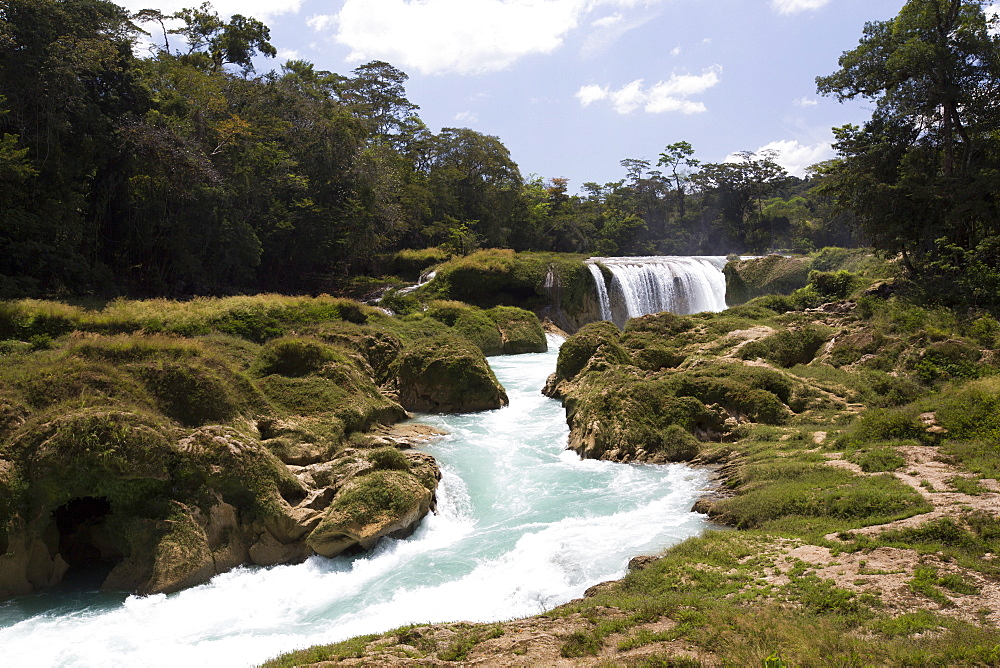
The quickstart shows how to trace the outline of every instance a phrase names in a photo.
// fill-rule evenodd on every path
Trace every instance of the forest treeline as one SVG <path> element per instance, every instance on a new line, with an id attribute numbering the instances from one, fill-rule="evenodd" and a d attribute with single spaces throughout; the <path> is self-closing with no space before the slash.
<path id="1" fill-rule="evenodd" d="M 369 62 L 346 74 L 329 73 L 299 59 L 258 75 L 253 60 L 275 55 L 266 25 L 244 16 L 220 18 L 208 4 L 168 15 L 151 9 L 133 14 L 106 0 L 0 0 L 0 297 L 79 294 L 173 296 L 267 290 L 291 292 L 332 290 L 348 275 L 380 272 L 382 259 L 398 249 L 443 246 L 460 253 L 480 247 L 614 254 L 757 252 L 776 247 L 801 249 L 852 242 L 851 231 L 830 197 L 817 194 L 816 181 L 788 177 L 769 155 L 744 154 L 739 163 L 699 164 L 690 145 L 681 141 L 666 147 L 658 162 L 623 159 L 623 179 L 608 184 L 586 183 L 576 196 L 565 179 L 524 176 L 499 138 L 461 127 L 430 132 L 405 92 L 406 74 L 386 62 Z M 139 39 L 152 40 L 148 55 L 137 56 Z"/>
<path id="2" fill-rule="evenodd" d="M 1000 308 L 1000 39 L 997 25 L 980 0 L 909 0 L 894 19 L 867 23 L 858 46 L 842 55 L 837 72 L 817 78 L 818 92 L 843 100 L 862 99 L 874 104 L 871 120 L 834 129 L 838 158 L 814 166 L 805 180 L 786 174 L 770 152 L 739 152 L 723 163 L 703 163 L 684 139 L 649 149 L 656 159 L 622 159 L 622 180 L 571 188 L 566 179 L 523 175 L 500 139 L 464 128 L 427 129 L 405 91 L 407 75 L 387 62 L 373 61 L 340 75 L 296 59 L 265 73 L 255 73 L 254 60 L 276 56 L 266 24 L 245 16 L 220 17 L 208 3 L 171 14 L 147 9 L 133 14 L 106 0 L 0 0 L 0 297 L 92 295 L 173 296 L 269 291 L 292 293 L 334 291 L 350 276 L 381 274 L 396 250 L 437 246 L 458 254 L 485 247 L 611 255 L 756 253 L 865 243 L 902 262 L 932 300 Z"/>

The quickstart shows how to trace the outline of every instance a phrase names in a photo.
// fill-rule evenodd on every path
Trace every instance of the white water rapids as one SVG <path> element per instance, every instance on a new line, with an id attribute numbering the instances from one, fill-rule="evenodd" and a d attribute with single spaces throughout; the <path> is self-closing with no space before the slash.
<path id="1" fill-rule="evenodd" d="M 649 466 L 582 460 L 565 448 L 567 430 L 562 406 L 538 392 L 555 365 L 557 340 L 549 353 L 491 358 L 491 364 L 510 397 L 509 407 L 480 414 L 420 417 L 421 421 L 445 427 L 452 434 L 423 448 L 438 459 L 444 474 L 438 494 L 438 514 L 428 516 L 411 538 L 382 541 L 372 553 L 350 558 L 312 558 L 303 564 L 268 568 L 241 568 L 177 594 L 142 597 L 84 591 L 37 594 L 0 603 L 0 645 L 5 666 L 253 666 L 285 651 L 421 622 L 503 620 L 535 614 L 579 596 L 593 584 L 622 576 L 632 555 L 655 553 L 707 528 L 705 517 L 688 511 L 708 475 L 681 465 Z"/>

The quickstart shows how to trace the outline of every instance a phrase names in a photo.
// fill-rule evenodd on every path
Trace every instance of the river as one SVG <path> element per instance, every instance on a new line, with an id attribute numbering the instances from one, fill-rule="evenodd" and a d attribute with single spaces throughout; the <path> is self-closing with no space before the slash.
<path id="1" fill-rule="evenodd" d="M 422 622 L 505 620 L 535 614 L 580 596 L 592 584 L 623 576 L 631 556 L 657 552 L 707 528 L 705 517 L 688 511 L 707 481 L 707 473 L 680 465 L 650 466 L 583 460 L 565 449 L 567 429 L 561 404 L 539 393 L 555 365 L 558 340 L 550 337 L 550 353 L 490 358 L 491 365 L 509 394 L 509 407 L 476 415 L 420 416 L 419 421 L 442 427 L 451 434 L 422 448 L 437 458 L 443 472 L 436 514 L 429 515 L 408 540 L 385 539 L 366 556 L 329 559 L 314 557 L 299 565 L 236 569 L 205 584 L 172 595 L 136 596 L 91 591 L 84 586 L 17 598 L 0 605 L 0 644 L 6 666 L 252 666 L 288 650 Z"/>

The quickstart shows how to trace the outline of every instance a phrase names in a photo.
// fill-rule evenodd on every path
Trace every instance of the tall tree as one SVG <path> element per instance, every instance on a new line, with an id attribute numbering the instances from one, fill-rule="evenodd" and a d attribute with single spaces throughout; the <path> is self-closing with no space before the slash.
<path id="1" fill-rule="evenodd" d="M 684 168 L 695 169 L 701 162 L 693 158 L 694 150 L 690 143 L 685 141 L 680 141 L 667 146 L 661 154 L 657 165 L 669 168 L 674 183 L 679 205 L 679 214 L 682 218 L 686 215 L 685 204 L 685 187 L 690 178 L 690 174 L 686 172 Z"/>
<path id="2" fill-rule="evenodd" d="M 958 270 L 984 242 L 988 245 L 1000 234 L 1000 187 L 996 179 L 1000 156 L 1000 42 L 996 19 L 987 17 L 982 2 L 974 0 L 908 0 L 895 18 L 866 24 L 859 46 L 841 55 L 839 71 L 817 79 L 818 91 L 842 101 L 859 98 L 875 102 L 872 118 L 861 127 L 850 125 L 835 129 L 837 151 L 843 159 L 827 172 L 840 203 L 855 212 L 868 239 L 885 253 L 901 253 L 915 275 L 930 270 L 942 248 L 949 247 L 957 252 Z"/>

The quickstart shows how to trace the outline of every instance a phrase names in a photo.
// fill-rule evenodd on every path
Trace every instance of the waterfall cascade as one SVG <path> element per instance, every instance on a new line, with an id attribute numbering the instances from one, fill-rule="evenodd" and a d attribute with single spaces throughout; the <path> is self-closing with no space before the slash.
<path id="1" fill-rule="evenodd" d="M 587 262 L 594 279 L 599 300 L 601 318 L 612 321 L 621 328 L 629 318 L 666 311 L 683 315 L 706 311 L 720 311 L 725 309 L 726 282 L 722 270 L 728 260 L 723 256 L 653 256 L 637 257 L 590 258 Z"/>

